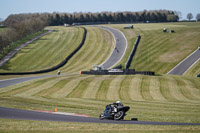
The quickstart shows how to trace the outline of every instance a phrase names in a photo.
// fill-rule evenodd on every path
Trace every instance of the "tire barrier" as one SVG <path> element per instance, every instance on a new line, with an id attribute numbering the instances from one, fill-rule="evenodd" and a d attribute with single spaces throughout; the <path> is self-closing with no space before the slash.
<path id="1" fill-rule="evenodd" d="M 95 75 L 134 75 L 138 74 L 145 75 L 155 75 L 155 73 L 151 71 L 135 71 L 135 69 L 113 69 L 109 70 L 103 70 L 97 71 L 93 70 L 87 71 L 81 71 L 80 74 Z"/>
<path id="2" fill-rule="evenodd" d="M 141 38 L 141 37 L 142 36 L 138 35 L 135 43 L 130 55 L 129 56 L 129 57 L 125 65 L 125 69 L 129 69 L 130 65 L 132 61 L 132 59 L 136 51 L 138 45 Z"/>
<path id="3" fill-rule="evenodd" d="M 84 32 L 82 40 L 78 47 L 69 55 L 66 57 L 64 61 L 63 61 L 59 64 L 55 66 L 48 69 L 41 70 L 37 71 L 29 72 L 16 72 L 4 73 L 0 73 L 0 75 L 25 75 L 34 74 L 38 74 L 50 72 L 58 69 L 64 66 L 72 57 L 83 45 L 85 41 L 86 37 L 87 31 L 85 27 L 81 27 L 84 29 Z"/>

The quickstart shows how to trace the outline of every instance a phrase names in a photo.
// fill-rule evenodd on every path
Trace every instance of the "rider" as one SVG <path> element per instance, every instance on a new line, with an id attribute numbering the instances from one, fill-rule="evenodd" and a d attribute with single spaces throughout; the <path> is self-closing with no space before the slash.
<path id="1" fill-rule="evenodd" d="M 116 103 L 113 103 L 117 105 L 117 107 L 123 107 L 123 103 L 122 105 L 121 101 L 117 101 Z"/>
<path id="2" fill-rule="evenodd" d="M 108 105 L 107 104 L 105 111 L 106 109 L 106 112 L 112 113 L 113 112 L 117 112 L 117 109 L 123 107 L 123 104 L 119 101 L 116 102 Z"/>
<path id="3" fill-rule="evenodd" d="M 117 109 L 123 107 L 123 103 L 122 105 L 121 101 L 117 101 L 117 102 L 112 104 L 113 106 L 114 107 L 110 106 L 112 107 L 112 111 L 115 112 L 117 112 Z"/>

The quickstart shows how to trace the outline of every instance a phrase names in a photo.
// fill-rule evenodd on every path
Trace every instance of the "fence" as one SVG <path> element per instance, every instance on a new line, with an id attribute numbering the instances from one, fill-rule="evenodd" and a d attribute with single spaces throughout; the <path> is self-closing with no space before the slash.
<path id="1" fill-rule="evenodd" d="M 125 69 L 129 69 L 130 65 L 132 61 L 132 59 L 135 53 L 141 37 L 142 36 L 138 35 L 134 46 L 131 52 L 131 54 L 130 54 L 128 59 L 125 65 Z"/>
<path id="2" fill-rule="evenodd" d="M 118 69 L 121 71 L 117 71 L 103 70 L 97 71 L 93 70 L 87 71 L 83 71 L 79 72 L 82 74 L 93 75 L 134 75 L 138 74 L 145 75 L 155 75 L 155 73 L 151 71 L 135 71 L 135 69 Z"/>

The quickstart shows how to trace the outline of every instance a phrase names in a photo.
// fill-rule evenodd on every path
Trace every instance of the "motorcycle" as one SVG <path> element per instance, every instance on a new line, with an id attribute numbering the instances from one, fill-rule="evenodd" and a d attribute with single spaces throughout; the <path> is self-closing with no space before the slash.
<path id="1" fill-rule="evenodd" d="M 116 120 L 123 120 L 126 115 L 126 112 L 131 108 L 128 106 L 115 106 L 111 104 L 109 105 L 107 105 L 103 113 L 100 114 L 99 119 L 101 120 L 105 119 Z"/>

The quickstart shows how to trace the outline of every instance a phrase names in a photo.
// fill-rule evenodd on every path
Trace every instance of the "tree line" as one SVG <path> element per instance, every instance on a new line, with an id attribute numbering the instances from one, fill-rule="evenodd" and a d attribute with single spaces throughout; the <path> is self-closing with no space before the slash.
<path id="1" fill-rule="evenodd" d="M 64 23 L 70 24 L 75 23 L 109 23 L 107 22 L 114 23 L 125 23 L 144 22 L 175 22 L 179 20 L 178 16 L 172 11 L 163 10 L 147 11 L 145 10 L 141 12 L 107 12 L 93 13 L 87 12 L 89 13 L 81 13 L 83 12 L 77 13 L 71 13 L 73 14 L 67 13 L 56 13 L 45 15 L 44 13 L 43 16 L 47 17 L 48 23 L 50 25 L 61 25 Z"/>
<path id="2" fill-rule="evenodd" d="M 0 52 L 4 49 L 2 48 L 9 46 L 13 42 L 26 36 L 39 31 L 43 29 L 46 26 L 54 26 L 66 24 L 80 23 L 84 24 L 85 23 L 124 23 L 145 22 L 175 22 L 179 20 L 179 16 L 175 12 L 166 10 L 159 10 L 149 11 L 145 10 L 141 12 L 110 12 L 90 13 L 92 12 L 84 13 L 81 12 L 77 13 L 56 13 L 58 12 L 50 13 L 37 13 L 19 14 L 15 14 L 8 16 L 8 18 L 3 22 L 4 24 L 7 28 L 4 32 L 0 32 Z"/>

